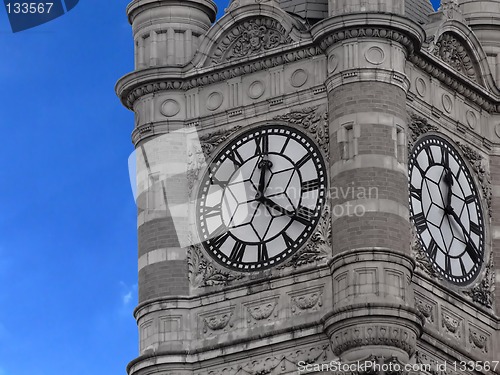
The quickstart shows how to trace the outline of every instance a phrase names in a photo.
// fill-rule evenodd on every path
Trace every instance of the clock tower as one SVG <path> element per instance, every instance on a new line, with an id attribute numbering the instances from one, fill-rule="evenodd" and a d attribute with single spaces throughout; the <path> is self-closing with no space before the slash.
<path id="1" fill-rule="evenodd" d="M 496 294 L 496 269 L 500 261 L 498 235 L 500 168 L 500 97 L 495 50 L 500 33 L 493 21 L 500 15 L 499 1 L 481 1 L 481 12 L 476 12 L 472 1 L 445 0 L 436 12 L 428 0 L 228 0 L 223 16 L 216 21 L 217 7 L 212 0 L 133 0 L 127 8 L 135 45 L 135 71 L 120 79 L 115 88 L 122 103 L 136 114 L 132 138 L 135 150 L 129 162 L 137 206 L 139 303 L 134 313 L 139 328 L 139 354 L 127 367 L 128 375 L 243 375 L 321 373 L 368 373 L 457 374 L 500 373 L 500 304 Z"/>

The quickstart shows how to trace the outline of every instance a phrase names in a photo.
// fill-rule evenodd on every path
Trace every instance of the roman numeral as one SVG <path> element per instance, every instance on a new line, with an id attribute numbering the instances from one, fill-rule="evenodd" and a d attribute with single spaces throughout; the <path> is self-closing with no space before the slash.
<path id="1" fill-rule="evenodd" d="M 314 179 L 316 180 L 305 181 L 307 182 L 302 182 L 301 188 L 303 192 L 306 192 L 314 190 L 318 190 L 320 186 L 320 182 L 319 179 Z"/>
<path id="2" fill-rule="evenodd" d="M 411 197 L 415 198 L 420 201 L 422 200 L 422 190 L 420 189 L 415 188 L 412 184 L 410 187 L 410 193 Z"/>
<path id="3" fill-rule="evenodd" d="M 442 162 L 447 166 L 449 166 L 449 152 L 447 148 L 446 147 L 442 147 L 441 149 L 442 157 Z"/>
<path id="4" fill-rule="evenodd" d="M 436 164 L 434 158 L 432 151 L 430 147 L 424 148 L 428 158 L 429 166 Z"/>
<path id="5" fill-rule="evenodd" d="M 242 166 L 244 162 L 243 158 L 241 156 L 237 150 L 234 150 L 228 153 L 230 154 L 227 155 L 228 159 L 229 159 L 232 161 L 236 168 L 238 168 Z"/>
<path id="6" fill-rule="evenodd" d="M 255 154 L 258 155 L 268 154 L 269 152 L 269 139 L 268 134 L 267 134 L 262 133 L 264 134 L 262 134 L 255 138 L 256 145 L 256 149 Z"/>
<path id="7" fill-rule="evenodd" d="M 471 221 L 470 222 L 470 230 L 474 233 L 479 236 L 481 235 L 481 229 L 479 225 Z"/>
<path id="8" fill-rule="evenodd" d="M 245 253 L 246 245 L 240 242 L 236 242 L 235 246 L 234 246 L 232 251 L 229 257 L 232 260 L 236 262 L 241 262 Z"/>
<path id="9" fill-rule="evenodd" d="M 261 262 L 266 261 L 269 259 L 267 247 L 266 243 L 262 243 L 258 245 L 258 261 Z"/>
<path id="10" fill-rule="evenodd" d="M 448 256 L 446 256 L 445 261 L 445 271 L 448 275 L 452 275 L 451 260 L 452 259 Z"/>
<path id="11" fill-rule="evenodd" d="M 461 268 L 462 276 L 467 274 L 467 272 L 465 268 L 465 266 L 462 259 L 461 258 L 459 259 Z"/>
<path id="12" fill-rule="evenodd" d="M 465 198 L 465 203 L 468 204 L 475 202 L 475 196 L 473 195 L 471 195 Z"/>
<path id="13" fill-rule="evenodd" d="M 202 213 L 205 218 L 215 217 L 216 216 L 221 216 L 222 204 L 220 203 L 213 207 L 206 207 L 208 206 L 203 207 Z"/>
<path id="14" fill-rule="evenodd" d="M 472 240 L 469 240 L 467 243 L 466 247 L 466 251 L 474 263 L 475 263 L 479 260 L 480 256 L 479 252 Z"/>
<path id="15" fill-rule="evenodd" d="M 220 248 L 228 238 L 229 237 L 229 233 L 224 225 L 220 225 L 216 230 L 211 233 L 212 239 L 211 237 L 210 244 L 215 247 Z"/>
<path id="16" fill-rule="evenodd" d="M 282 236 L 287 247 L 289 248 L 293 247 L 294 243 L 294 241 L 290 238 L 286 232 L 285 231 L 282 235 Z"/>
<path id="17" fill-rule="evenodd" d="M 307 225 L 311 224 L 311 220 L 315 213 L 315 211 L 310 209 L 306 207 L 300 207 L 297 211 L 295 218 L 296 220 L 305 225 Z"/>
<path id="18" fill-rule="evenodd" d="M 434 262 L 439 248 L 435 241 L 432 238 L 428 246 L 427 247 L 427 251 L 430 258 L 430 260 L 431 258 Z"/>
<path id="19" fill-rule="evenodd" d="M 302 157 L 296 164 L 296 168 L 299 169 L 309 161 L 312 157 L 308 152 L 307 154 Z"/>
<path id="20" fill-rule="evenodd" d="M 413 216 L 412 219 L 413 220 L 416 227 L 417 231 L 419 234 L 423 232 L 427 229 L 427 221 L 425 216 L 422 212 L 418 214 Z"/>
<path id="21" fill-rule="evenodd" d="M 280 153 L 282 153 L 282 155 L 285 151 L 289 143 L 290 139 L 290 138 L 287 137 L 285 142 L 282 148 Z"/>

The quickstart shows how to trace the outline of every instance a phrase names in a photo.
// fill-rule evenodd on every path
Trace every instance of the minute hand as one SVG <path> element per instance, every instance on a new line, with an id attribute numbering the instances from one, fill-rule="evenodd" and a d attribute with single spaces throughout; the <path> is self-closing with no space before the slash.
<path id="1" fill-rule="evenodd" d="M 298 216 L 297 215 L 295 211 L 290 211 L 280 206 L 270 199 L 265 197 L 262 197 L 259 201 L 268 207 L 269 207 L 275 210 L 296 220 L 304 224 L 309 224 L 309 222 L 305 219 Z"/>
<path id="2" fill-rule="evenodd" d="M 446 213 L 451 215 L 454 219 L 455 221 L 460 227 L 463 233 L 464 238 L 468 244 L 472 247 L 476 254 L 478 253 L 477 249 L 475 245 L 461 221 L 459 217 L 452 207 L 448 206 L 446 209 Z"/>

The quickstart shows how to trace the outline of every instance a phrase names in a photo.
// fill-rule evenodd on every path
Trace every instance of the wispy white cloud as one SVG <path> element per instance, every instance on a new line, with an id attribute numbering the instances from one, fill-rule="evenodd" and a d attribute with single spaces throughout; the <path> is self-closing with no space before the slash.
<path id="1" fill-rule="evenodd" d="M 126 282 L 120 281 L 120 284 L 122 288 L 121 299 L 123 308 L 129 306 L 132 302 L 137 293 L 138 284 L 134 284 L 130 286 L 125 283 Z"/>

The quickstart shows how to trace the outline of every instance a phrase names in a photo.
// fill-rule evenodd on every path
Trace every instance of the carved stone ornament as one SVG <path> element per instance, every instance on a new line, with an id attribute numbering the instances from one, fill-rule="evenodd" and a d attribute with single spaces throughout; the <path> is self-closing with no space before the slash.
<path id="1" fill-rule="evenodd" d="M 226 313 L 222 314 L 210 317 L 204 318 L 204 328 L 203 332 L 207 334 L 208 330 L 215 331 L 219 331 L 225 329 L 228 324 L 231 318 L 232 314 L 230 313 Z"/>
<path id="2" fill-rule="evenodd" d="M 425 318 L 427 322 L 432 323 L 434 322 L 434 311 L 433 313 L 434 306 L 430 303 L 420 298 L 415 297 L 415 306 L 418 311 L 422 313 L 422 314 Z"/>
<path id="3" fill-rule="evenodd" d="M 441 275 L 436 270 L 430 261 L 428 256 L 419 239 L 414 235 L 414 239 L 412 248 L 412 252 L 417 265 L 418 269 L 422 270 L 425 274 L 432 278 L 439 280 L 443 279 Z"/>
<path id="4" fill-rule="evenodd" d="M 474 65 L 473 58 L 464 44 L 460 41 L 451 33 L 448 32 L 441 35 L 432 52 L 433 54 L 462 74 L 472 80 L 478 82 L 476 69 Z"/>
<path id="5" fill-rule="evenodd" d="M 240 280 L 244 278 L 244 275 L 218 268 L 213 261 L 208 261 L 203 254 L 200 245 L 193 245 L 188 248 L 188 264 L 189 276 L 192 286 L 196 288 L 215 286 L 225 286 L 236 280 Z"/>
<path id="6" fill-rule="evenodd" d="M 483 157 L 476 151 L 468 145 L 457 142 L 462 152 L 464 157 L 468 160 L 472 168 L 476 174 L 478 178 L 480 184 L 484 199 L 486 200 L 488 211 L 490 218 L 492 214 L 491 209 L 492 198 L 491 179 L 490 173 L 489 173 L 484 165 Z"/>
<path id="7" fill-rule="evenodd" d="M 470 328 L 469 331 L 469 342 L 473 348 L 478 350 L 485 354 L 488 353 L 488 336 L 485 334 L 475 329 Z"/>
<path id="8" fill-rule="evenodd" d="M 301 315 L 302 313 L 313 312 L 317 311 L 321 308 L 323 304 L 322 299 L 322 290 L 319 289 L 305 294 L 297 295 L 291 297 L 291 310 L 293 315 Z"/>
<path id="9" fill-rule="evenodd" d="M 195 184 L 199 177 L 201 170 L 207 167 L 206 160 L 218 146 L 229 138 L 242 127 L 240 126 L 228 130 L 224 130 L 208 134 L 200 137 L 201 148 L 197 143 L 193 142 L 190 150 L 188 150 L 187 174 L 188 196 L 190 195 Z"/>
<path id="10" fill-rule="evenodd" d="M 490 261 L 488 262 L 484 276 L 481 281 L 474 286 L 469 290 L 462 292 L 471 298 L 473 302 L 475 302 L 487 308 L 492 308 L 494 300 L 495 290 L 495 270 L 493 260 L 493 256 L 490 256 Z"/>
<path id="11" fill-rule="evenodd" d="M 317 106 L 315 107 L 309 107 L 287 113 L 287 114 L 277 116 L 273 119 L 287 122 L 294 125 L 299 126 L 307 130 L 313 137 L 317 144 L 325 153 L 328 159 L 329 153 L 329 143 L 328 118 L 328 112 L 321 106 Z"/>
<path id="12" fill-rule="evenodd" d="M 298 349 L 280 354 L 276 354 L 272 353 L 266 356 L 254 359 L 247 362 L 231 364 L 227 364 L 223 367 L 212 369 L 207 369 L 200 372 L 196 372 L 196 375 L 275 375 L 296 373 L 298 368 L 298 363 L 311 364 L 315 364 L 321 362 L 326 362 L 333 357 L 329 344 L 319 344 L 312 347 Z"/>
<path id="13" fill-rule="evenodd" d="M 414 331 L 406 327 L 373 323 L 374 324 L 359 324 L 355 326 L 339 330 L 332 335 L 331 341 L 334 354 L 338 356 L 350 349 L 357 348 L 369 345 L 381 345 L 395 347 L 403 350 L 408 353 L 410 357 L 414 354 L 416 346 L 417 337 Z"/>
<path id="14" fill-rule="evenodd" d="M 322 217 L 318 224 L 316 230 L 311 237 L 305 247 L 292 256 L 290 260 L 284 264 L 279 266 L 278 269 L 291 268 L 297 268 L 304 265 L 320 262 L 331 256 L 332 247 L 331 240 L 332 223 L 331 210 L 329 203 L 327 202 L 323 208 Z"/>
<path id="15" fill-rule="evenodd" d="M 219 43 L 212 57 L 212 64 L 217 64 L 230 61 L 234 59 L 239 59 L 248 57 L 252 57 L 283 45 L 291 44 L 293 41 L 286 29 L 277 21 L 271 18 L 265 17 L 244 20 L 232 28 Z"/>
<path id="16" fill-rule="evenodd" d="M 438 130 L 438 127 L 430 124 L 427 119 L 418 115 L 414 113 L 409 113 L 410 120 L 408 126 L 409 126 L 408 149 L 410 153 L 414 144 L 419 137 L 425 133 Z"/>
<path id="17" fill-rule="evenodd" d="M 446 333 L 452 336 L 457 339 L 461 339 L 462 335 L 461 334 L 461 320 L 447 313 L 443 312 L 442 313 L 442 328 L 444 328 Z"/>
<path id="18" fill-rule="evenodd" d="M 248 322 L 250 323 L 252 319 L 256 321 L 260 321 L 264 320 L 269 319 L 275 310 L 276 307 L 278 302 L 272 301 L 270 302 L 255 306 L 249 306 L 248 305 L 247 310 L 249 314 Z"/>
<path id="19" fill-rule="evenodd" d="M 450 373 L 444 373 L 443 370 L 439 370 L 439 367 L 445 363 L 445 360 L 436 358 L 429 354 L 420 350 L 416 352 L 415 357 L 416 364 L 422 365 L 429 369 L 428 373 L 432 375 L 447 375 Z"/>

